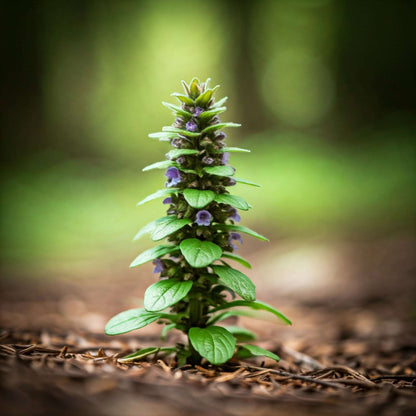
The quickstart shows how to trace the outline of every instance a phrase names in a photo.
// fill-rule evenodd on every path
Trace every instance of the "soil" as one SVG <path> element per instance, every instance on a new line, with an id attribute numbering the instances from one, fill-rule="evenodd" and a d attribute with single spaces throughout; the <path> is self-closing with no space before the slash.
<path id="1" fill-rule="evenodd" d="M 240 319 L 239 323 L 259 334 L 257 345 L 269 349 L 281 357 L 280 362 L 259 358 L 233 362 L 217 367 L 204 363 L 198 367 L 177 367 L 173 356 L 151 356 L 141 362 L 124 364 L 117 359 L 142 347 L 163 345 L 159 339 L 160 328 L 156 323 L 135 333 L 115 337 L 105 336 L 102 331 L 107 318 L 125 309 L 138 306 L 139 297 L 152 277 L 130 272 L 118 274 L 117 281 L 103 271 L 99 277 L 52 280 L 46 276 L 28 279 L 23 275 L 4 274 L 2 281 L 0 350 L 1 400 L 2 415 L 170 415 L 293 415 L 416 415 L 415 261 L 414 256 L 415 241 L 411 238 L 396 237 L 362 242 L 332 242 L 305 244 L 282 242 L 278 248 L 263 251 L 247 248 L 247 257 L 254 262 L 252 275 L 258 287 L 258 297 L 281 310 L 294 321 L 292 328 L 279 325 L 271 318 L 265 321 L 248 318 Z M 312 246 L 315 259 L 326 259 L 326 267 L 307 267 L 307 276 L 312 275 L 315 283 L 302 280 L 302 289 L 295 283 L 304 276 L 305 264 L 316 264 L 304 248 Z M 180 333 L 171 332 L 163 346 L 183 341 Z M 328 270 L 328 262 L 335 251 L 337 260 L 331 263 L 336 275 Z M 271 267 L 280 272 L 270 281 Z M 293 286 L 284 273 L 293 273 Z M 285 282 L 284 289 L 279 290 L 279 282 Z"/>

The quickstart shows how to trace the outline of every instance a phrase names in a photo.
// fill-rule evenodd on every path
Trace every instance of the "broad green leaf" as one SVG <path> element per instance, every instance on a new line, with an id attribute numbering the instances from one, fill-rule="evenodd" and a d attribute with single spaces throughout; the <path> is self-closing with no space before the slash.
<path id="1" fill-rule="evenodd" d="M 220 149 L 219 148 L 219 152 L 229 152 L 229 153 L 233 152 L 246 153 L 251 152 L 250 150 L 242 148 L 234 147 L 225 147 Z"/>
<path id="2" fill-rule="evenodd" d="M 138 309 L 132 309 L 119 313 L 109 320 L 105 327 L 105 333 L 108 335 L 117 335 L 132 331 L 143 327 L 155 321 L 160 318 L 160 314 L 146 311 L 140 308 Z"/>
<path id="3" fill-rule="evenodd" d="M 256 335 L 252 332 L 244 328 L 237 326 L 226 326 L 225 328 L 235 337 L 237 342 L 243 342 L 252 341 L 256 340 Z"/>
<path id="4" fill-rule="evenodd" d="M 197 106 L 204 107 L 208 104 L 211 99 L 213 94 L 219 87 L 219 85 L 218 85 L 212 89 L 209 89 L 207 90 L 196 98 L 195 103 Z"/>
<path id="5" fill-rule="evenodd" d="M 237 225 L 231 224 L 220 224 L 222 225 L 217 225 L 217 229 L 229 231 L 241 232 L 264 241 L 269 241 L 267 238 L 252 230 L 244 226 Z"/>
<path id="6" fill-rule="evenodd" d="M 163 189 L 159 190 L 152 194 L 147 196 L 147 197 L 137 203 L 137 206 L 143 205 L 145 203 L 158 198 L 171 194 L 175 193 L 178 190 L 175 188 L 166 188 L 168 189 Z"/>
<path id="7" fill-rule="evenodd" d="M 247 185 L 257 187 L 262 187 L 261 185 L 241 178 L 234 178 L 236 177 L 232 178 L 238 183 L 246 184 Z"/>
<path id="8" fill-rule="evenodd" d="M 164 160 L 166 161 L 162 161 L 154 163 L 143 168 L 142 171 L 148 171 L 154 169 L 164 169 L 175 165 L 175 163 L 173 161 L 169 160 Z"/>
<path id="9" fill-rule="evenodd" d="M 239 209 L 244 210 L 248 210 L 252 206 L 242 198 L 238 196 L 224 193 L 225 194 L 217 194 L 215 197 L 215 201 L 219 203 L 227 204 Z"/>
<path id="10" fill-rule="evenodd" d="M 248 351 L 251 355 L 260 356 L 264 356 L 272 359 L 278 362 L 280 359 L 277 355 L 269 351 L 255 345 L 246 344 L 244 345 L 238 346 L 239 350 L 244 350 Z"/>
<path id="11" fill-rule="evenodd" d="M 167 156 L 171 159 L 175 159 L 180 156 L 185 155 L 198 154 L 199 152 L 198 150 L 190 149 L 173 149 L 167 153 Z"/>
<path id="12" fill-rule="evenodd" d="M 147 233 L 151 233 L 155 227 L 156 225 L 156 221 L 152 221 L 141 228 L 134 237 L 133 240 L 133 241 L 137 240 Z"/>
<path id="13" fill-rule="evenodd" d="M 226 111 L 226 107 L 219 107 L 221 108 L 212 109 L 208 111 L 205 111 L 198 116 L 198 119 L 205 122 L 209 120 L 216 115 Z"/>
<path id="14" fill-rule="evenodd" d="M 197 137 L 202 133 L 196 132 L 191 132 L 184 129 L 181 129 L 169 126 L 167 126 L 162 128 L 162 131 L 166 132 L 175 133 L 179 134 L 186 137 Z"/>
<path id="15" fill-rule="evenodd" d="M 159 245 L 147 250 L 142 253 L 130 264 L 130 268 L 136 267 L 154 259 L 159 258 L 165 255 L 179 250 L 179 247 L 175 245 Z"/>
<path id="16" fill-rule="evenodd" d="M 185 189 L 183 195 L 185 199 L 191 207 L 196 208 L 202 208 L 206 206 L 213 201 L 216 195 L 213 191 L 207 190 Z"/>
<path id="17" fill-rule="evenodd" d="M 222 253 L 221 248 L 217 245 L 211 242 L 206 241 L 202 241 L 198 239 L 193 238 L 191 239 L 187 239 L 182 241 L 180 245 L 180 249 L 182 253 L 187 261 L 192 267 L 199 268 L 205 267 L 209 265 L 213 262 L 221 257 Z"/>
<path id="18" fill-rule="evenodd" d="M 200 83 L 199 79 L 195 78 L 191 81 L 189 88 L 190 92 L 190 96 L 193 98 L 195 98 L 199 95 L 200 91 L 198 87 Z"/>
<path id="19" fill-rule="evenodd" d="M 148 137 L 153 139 L 157 139 L 160 141 L 166 141 L 166 142 L 170 141 L 170 139 L 178 136 L 178 134 L 177 133 L 159 132 L 155 132 L 157 133 L 152 133 L 148 135 Z"/>
<path id="20" fill-rule="evenodd" d="M 186 117 L 191 117 L 192 115 L 191 113 L 178 106 L 166 102 L 162 102 L 162 104 L 166 107 L 170 109 L 175 113 L 181 116 Z"/>
<path id="21" fill-rule="evenodd" d="M 224 283 L 244 299 L 248 301 L 253 301 L 256 299 L 255 286 L 253 282 L 244 274 L 239 271 L 228 266 L 211 266 L 212 270 L 217 274 L 223 283 Z"/>
<path id="22" fill-rule="evenodd" d="M 155 312 L 160 311 L 178 302 L 184 298 L 192 288 L 192 281 L 179 281 L 175 279 L 168 279 L 166 280 L 161 280 L 149 286 L 145 292 L 144 299 L 144 306 L 147 311 Z"/>
<path id="23" fill-rule="evenodd" d="M 172 216 L 168 216 L 156 221 L 156 226 L 152 232 L 151 237 L 153 241 L 158 241 L 166 237 L 182 228 L 186 225 L 192 222 L 190 219 L 179 219 L 174 215 Z"/>
<path id="24" fill-rule="evenodd" d="M 251 265 L 248 261 L 241 257 L 233 253 L 227 252 L 223 252 L 222 258 L 223 257 L 228 258 L 236 261 L 245 267 L 251 269 Z"/>
<path id="25" fill-rule="evenodd" d="M 213 364 L 216 365 L 222 364 L 231 359 L 234 353 L 236 342 L 232 334 L 222 327 L 212 326 L 205 328 L 200 328 L 194 327 L 189 330 L 189 338 L 192 345 L 199 354 Z"/>
<path id="26" fill-rule="evenodd" d="M 211 175 L 222 176 L 232 176 L 234 173 L 234 169 L 230 166 L 215 166 L 211 167 L 206 167 L 202 169 L 207 173 Z"/>
<path id="27" fill-rule="evenodd" d="M 217 108 L 222 106 L 228 99 L 228 97 L 226 96 L 214 103 L 211 108 Z"/>
<path id="28" fill-rule="evenodd" d="M 241 127 L 241 124 L 229 122 L 225 122 L 227 123 L 220 123 L 208 126 L 200 133 L 205 134 L 207 134 L 218 130 L 227 127 Z"/>
<path id="29" fill-rule="evenodd" d="M 170 95 L 175 97 L 182 102 L 183 102 L 188 105 L 194 105 L 194 101 L 189 97 L 185 95 L 178 93 L 173 93 Z"/>
<path id="30" fill-rule="evenodd" d="M 267 311 L 271 313 L 280 319 L 285 323 L 291 325 L 291 321 L 283 314 L 274 308 L 272 306 L 260 301 L 253 301 L 237 300 L 235 301 L 229 302 L 222 305 L 211 310 L 210 313 L 213 313 L 222 310 L 240 306 L 244 307 L 248 307 L 255 310 L 263 310 Z"/>

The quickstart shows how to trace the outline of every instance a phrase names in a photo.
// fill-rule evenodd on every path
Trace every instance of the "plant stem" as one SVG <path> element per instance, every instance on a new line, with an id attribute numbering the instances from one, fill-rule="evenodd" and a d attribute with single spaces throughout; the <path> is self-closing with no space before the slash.
<path id="1" fill-rule="evenodd" d="M 189 317 L 190 327 L 198 327 L 200 322 L 201 316 L 201 302 L 195 298 L 191 298 L 189 304 Z M 188 342 L 189 350 L 191 354 L 189 358 L 188 356 L 187 362 L 192 365 L 196 365 L 201 363 L 202 358 L 198 352 L 193 347 L 188 334 Z"/>

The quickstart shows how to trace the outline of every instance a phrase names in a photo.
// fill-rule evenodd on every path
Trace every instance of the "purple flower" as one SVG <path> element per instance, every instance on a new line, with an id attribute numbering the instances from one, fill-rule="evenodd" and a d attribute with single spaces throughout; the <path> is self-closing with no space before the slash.
<path id="1" fill-rule="evenodd" d="M 230 216 L 227 218 L 236 222 L 240 222 L 241 218 L 239 214 L 238 213 L 237 209 L 233 207 L 231 207 L 229 211 L 230 212 Z"/>
<path id="2" fill-rule="evenodd" d="M 155 266 L 153 270 L 153 273 L 160 273 L 164 270 L 164 266 L 163 262 L 159 259 L 156 259 L 151 262 L 155 265 Z"/>
<path id="3" fill-rule="evenodd" d="M 224 154 L 223 152 L 222 159 L 222 164 L 226 165 L 229 161 L 230 153 L 226 152 Z"/>
<path id="4" fill-rule="evenodd" d="M 169 167 L 166 171 L 165 175 L 164 176 L 168 179 L 165 186 L 168 187 L 174 186 L 181 182 L 181 178 L 180 171 L 175 167 Z"/>
<path id="5" fill-rule="evenodd" d="M 196 107 L 194 111 L 194 116 L 197 117 L 204 111 L 202 108 L 198 107 Z"/>
<path id="6" fill-rule="evenodd" d="M 205 165 L 212 165 L 214 163 L 214 159 L 213 158 L 208 156 L 204 156 L 202 159 L 202 163 Z"/>
<path id="7" fill-rule="evenodd" d="M 171 204 L 172 202 L 172 198 L 170 197 L 168 197 L 163 200 L 163 204 Z"/>
<path id="8" fill-rule="evenodd" d="M 179 156 L 176 160 L 176 162 L 180 165 L 184 165 L 186 162 L 186 158 L 183 156 Z"/>
<path id="9" fill-rule="evenodd" d="M 190 132 L 195 132 L 197 129 L 197 125 L 194 120 L 191 119 L 191 120 L 186 123 L 186 130 Z"/>
<path id="10" fill-rule="evenodd" d="M 228 178 L 228 183 L 224 185 L 227 186 L 232 186 L 236 185 L 236 183 L 235 179 L 231 178 Z"/>
<path id="11" fill-rule="evenodd" d="M 225 139 L 228 136 L 225 133 L 221 132 L 220 132 L 215 136 L 216 140 L 220 141 Z"/>
<path id="12" fill-rule="evenodd" d="M 233 242 L 234 240 L 240 242 L 238 243 L 243 244 L 243 242 L 240 234 L 236 233 L 230 233 L 229 242 L 230 246 L 235 250 L 237 250 L 238 249 L 236 245 L 233 244 Z"/>
<path id="13" fill-rule="evenodd" d="M 196 223 L 201 226 L 209 226 L 211 222 L 212 218 L 212 216 L 209 212 L 205 210 L 202 210 L 197 212 L 196 217 L 195 223 Z"/>

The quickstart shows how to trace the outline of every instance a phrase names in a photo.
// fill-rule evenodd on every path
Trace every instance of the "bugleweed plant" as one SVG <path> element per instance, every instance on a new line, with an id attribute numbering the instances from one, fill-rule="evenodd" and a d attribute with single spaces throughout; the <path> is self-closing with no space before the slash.
<path id="1" fill-rule="evenodd" d="M 252 207 L 244 199 L 229 192 L 229 188 L 238 183 L 255 186 L 260 186 L 247 180 L 234 177 L 235 169 L 227 163 L 231 152 L 249 152 L 249 150 L 226 146 L 224 128 L 241 126 L 237 124 L 220 122 L 219 115 L 226 110 L 225 104 L 227 97 L 215 101 L 214 94 L 218 87 L 209 88 L 209 80 L 203 84 L 195 77 L 189 85 L 182 81 L 185 94 L 173 93 L 181 105 L 163 103 L 176 117 L 172 126 L 164 127 L 161 132 L 148 135 L 149 137 L 168 142 L 174 148 L 166 154 L 166 160 L 147 166 L 142 170 L 165 169 L 166 184 L 164 188 L 146 197 L 138 205 L 160 198 L 167 207 L 166 215 L 144 226 L 135 237 L 135 241 L 149 232 L 153 241 L 167 241 L 143 252 L 129 266 L 136 267 L 153 260 L 155 274 L 159 274 L 159 281 L 147 288 L 144 295 L 144 308 L 127 310 L 113 317 L 104 328 L 107 335 L 116 335 L 139 329 L 155 321 L 165 325 L 162 334 L 162 340 L 170 329 L 181 330 L 188 338 L 188 344 L 178 344 L 174 347 L 149 347 L 125 357 L 120 361 L 133 361 L 158 352 L 176 353 L 178 365 L 199 364 L 203 358 L 215 365 L 225 363 L 233 357 L 242 358 L 260 354 L 279 361 L 276 355 L 255 345 L 245 343 L 255 339 L 255 335 L 250 331 L 234 326 L 218 326 L 220 322 L 232 316 L 247 315 L 250 309 L 267 311 L 286 323 L 290 324 L 290 320 L 270 305 L 256 300 L 255 286 L 247 276 L 229 265 L 228 261 L 235 261 L 250 269 L 250 263 L 236 254 L 237 243 L 242 243 L 241 233 L 266 241 L 265 237 L 250 229 L 241 225 L 238 210 L 245 211 Z"/>

